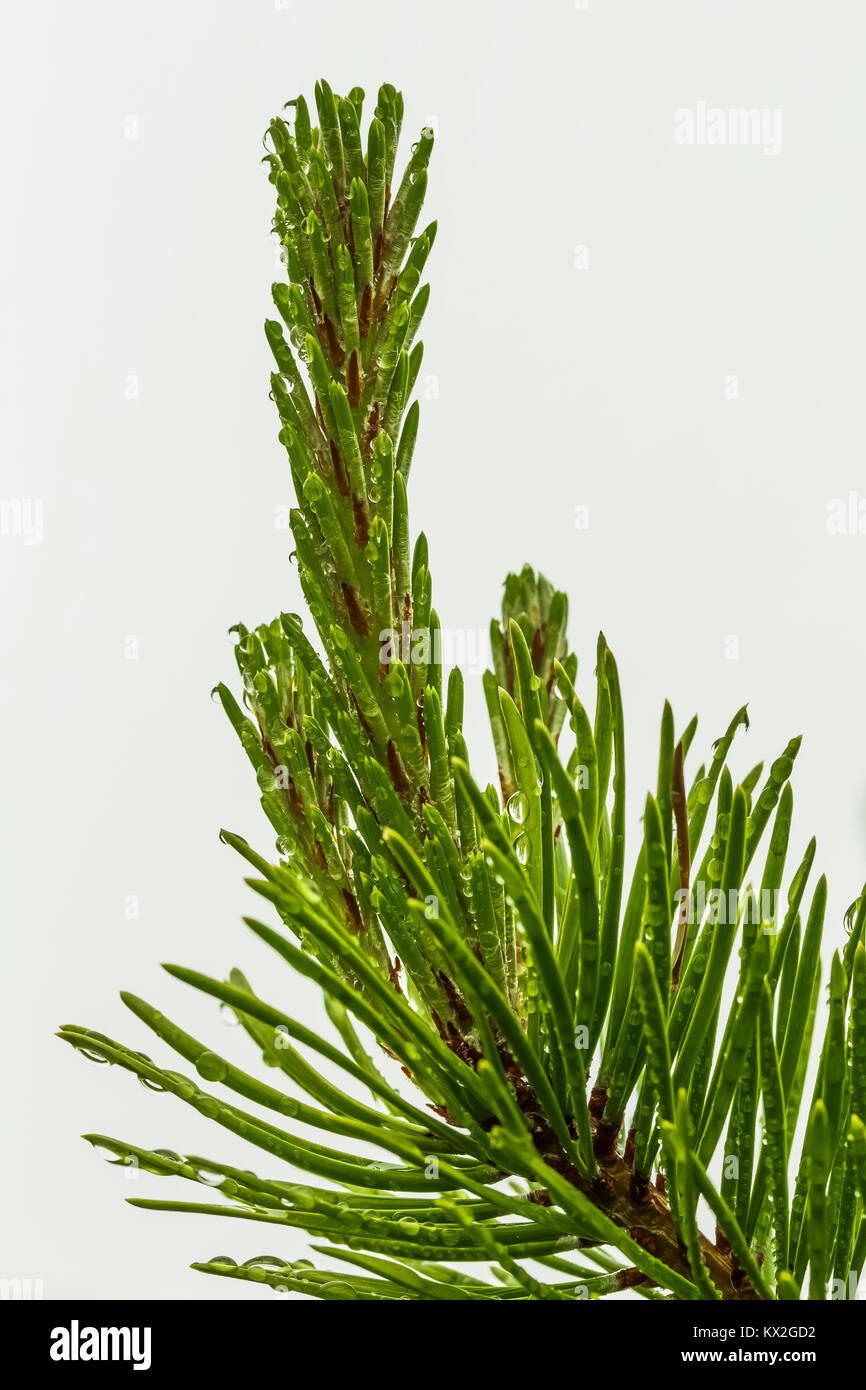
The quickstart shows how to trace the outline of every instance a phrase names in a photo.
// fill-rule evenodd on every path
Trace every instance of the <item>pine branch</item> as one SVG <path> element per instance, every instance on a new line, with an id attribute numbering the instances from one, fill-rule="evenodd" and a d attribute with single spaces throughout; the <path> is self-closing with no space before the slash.
<path id="1" fill-rule="evenodd" d="M 263 1255 L 240 1265 L 221 1255 L 194 1268 L 326 1300 L 593 1300 L 630 1287 L 647 1299 L 818 1299 L 857 1280 L 866 1257 L 866 890 L 849 913 L 847 945 L 832 963 L 829 1012 L 802 1152 L 794 1166 L 793 1142 L 817 1012 L 827 883 L 820 878 L 806 907 L 815 841 L 786 883 L 793 800 L 790 779 L 800 740 L 791 740 L 762 783 L 763 763 L 735 783 L 727 761 L 747 713 L 740 709 L 697 772 L 685 771 L 698 720 L 677 737 L 671 705 L 662 710 L 658 772 L 635 847 L 626 815 L 625 705 L 614 655 L 600 634 L 594 679 L 577 685 L 578 660 L 566 645 L 567 598 L 528 566 L 506 578 L 501 618 L 491 624 L 492 667 L 483 679 L 500 787 L 478 783 L 463 733 L 463 677 L 455 668 L 444 678 L 426 537 L 411 538 L 407 492 L 421 414 L 412 396 L 424 352 L 417 336 L 430 296 L 422 279 L 437 227 L 418 230 L 434 136 L 424 129 L 398 182 L 394 172 L 404 104 L 394 87 L 382 86 L 364 142 L 362 90 L 340 99 L 323 80 L 315 88 L 316 126 L 302 96 L 270 126 L 269 171 L 288 280 L 272 287 L 277 318 L 264 325 L 276 366 L 270 383 L 296 496 L 291 521 L 300 582 L 313 625 L 290 613 L 254 629 L 235 627 L 243 704 L 222 684 L 215 690 L 255 771 L 277 858 L 224 831 L 279 925 L 244 919 L 282 965 L 321 988 L 335 1042 L 261 997 L 238 970 L 223 982 L 174 964 L 167 971 L 234 1014 L 267 1068 L 268 1081 L 238 1067 L 134 994 L 123 1003 L 187 1069 L 178 1071 L 97 1032 L 69 1024 L 59 1035 L 88 1059 L 121 1067 L 151 1090 L 170 1094 L 260 1151 L 271 1175 L 100 1135 L 84 1136 L 114 1163 L 209 1188 L 206 1202 L 136 1199 L 133 1205 L 301 1229 L 339 1271 Z M 490 1279 L 461 1271 L 461 1262 L 489 1266 Z M 717 1224 L 712 1238 L 702 1230 L 704 1203 Z"/>

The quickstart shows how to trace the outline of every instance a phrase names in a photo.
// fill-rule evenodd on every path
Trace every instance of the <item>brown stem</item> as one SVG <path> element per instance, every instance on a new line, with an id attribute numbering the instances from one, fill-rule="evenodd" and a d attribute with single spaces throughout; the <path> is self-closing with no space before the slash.
<path id="1" fill-rule="evenodd" d="M 590 1198 L 594 1205 L 649 1253 L 692 1283 L 693 1276 L 684 1247 L 674 1222 L 663 1185 L 655 1186 L 635 1172 L 630 1161 L 620 1154 L 602 1118 L 606 1095 L 600 1087 L 593 1088 L 589 1103 L 591 1131 L 599 1168 L 596 1177 L 587 1180 L 567 1159 L 528 1082 L 507 1052 L 502 1050 L 502 1061 L 514 1089 L 518 1104 L 530 1121 L 532 1137 L 538 1152 L 550 1167 Z M 755 1301 L 758 1297 L 748 1280 L 735 1265 L 727 1241 L 723 1239 L 714 1244 L 701 1233 L 700 1242 L 709 1275 L 726 1301 Z M 532 1199 L 538 1204 L 542 1199 L 536 1190 Z"/>

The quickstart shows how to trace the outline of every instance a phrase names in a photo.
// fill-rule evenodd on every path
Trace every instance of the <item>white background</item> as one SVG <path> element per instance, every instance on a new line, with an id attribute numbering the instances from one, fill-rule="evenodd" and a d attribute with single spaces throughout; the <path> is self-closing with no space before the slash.
<path id="1" fill-rule="evenodd" d="M 422 427 L 409 493 L 415 522 L 429 533 L 436 607 L 456 636 L 485 630 L 506 571 L 529 559 L 571 594 L 570 634 L 588 695 L 599 626 L 617 654 L 625 693 L 633 848 L 645 789 L 654 782 L 659 710 L 669 695 L 680 727 L 698 709 L 700 757 L 746 699 L 753 729 L 735 751 L 740 773 L 802 731 L 792 853 L 818 834 L 818 867 L 829 874 L 828 950 L 842 939 L 841 916 L 866 874 L 864 536 L 827 534 L 827 503 L 866 488 L 863 462 L 865 6 L 832 0 L 629 3 L 329 0 L 43 4 L 6 6 L 2 82 L 2 497 L 43 499 L 44 541 L 0 536 L 4 604 L 3 757 L 3 1210 L 0 1275 L 42 1279 L 46 1297 L 238 1297 L 244 1288 L 190 1272 L 194 1258 L 303 1250 L 242 1223 L 141 1213 L 123 1204 L 124 1195 L 198 1196 L 103 1164 L 76 1136 L 95 1129 L 149 1145 L 250 1159 L 179 1102 L 143 1091 L 128 1075 L 86 1064 L 51 1035 L 58 1023 L 80 1022 L 164 1055 L 116 996 L 129 987 L 251 1066 L 254 1059 L 207 1002 L 160 972 L 159 960 L 177 960 L 221 976 L 235 962 L 292 1012 L 315 1020 L 321 1008 L 240 925 L 253 906 L 238 859 L 217 841 L 221 823 L 271 851 L 253 776 L 209 689 L 234 671 L 226 628 L 302 607 L 287 532 L 274 526 L 290 484 L 268 389 L 269 356 L 261 329 L 275 268 L 260 134 L 284 102 L 325 74 L 337 91 L 392 80 L 407 96 L 403 151 L 432 117 L 440 133 L 430 172 L 428 215 L 439 219 L 422 374 Z M 674 111 L 701 103 L 782 111 L 782 150 L 675 144 Z M 493 770 L 476 671 L 467 727 L 476 768 Z M 589 507 L 589 530 L 574 528 L 577 506 Z"/>

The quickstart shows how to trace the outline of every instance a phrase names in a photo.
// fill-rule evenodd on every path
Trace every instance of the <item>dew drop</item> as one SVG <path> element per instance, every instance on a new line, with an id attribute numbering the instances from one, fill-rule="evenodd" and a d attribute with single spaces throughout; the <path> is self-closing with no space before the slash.
<path id="1" fill-rule="evenodd" d="M 196 1176 L 199 1181 L 209 1186 L 216 1187 L 220 1186 L 226 1179 L 224 1174 L 202 1167 L 196 1169 Z"/>
<path id="2" fill-rule="evenodd" d="M 513 848 L 515 856 L 521 865 L 526 865 L 528 858 L 528 842 L 525 834 L 519 834 L 513 843 Z"/>
<path id="3" fill-rule="evenodd" d="M 95 1153 L 96 1153 L 107 1162 L 114 1163 L 118 1161 L 121 1156 L 113 1149 L 105 1145 L 95 1142 L 92 1146 Z"/>
<path id="4" fill-rule="evenodd" d="M 207 1081 L 216 1082 L 222 1081 L 227 1073 L 227 1065 L 223 1059 L 213 1052 L 205 1051 L 195 1061 L 196 1070 L 201 1077 Z"/>
<path id="5" fill-rule="evenodd" d="M 302 1210 L 310 1210 L 314 1208 L 315 1204 L 315 1196 L 309 1189 L 303 1188 L 296 1188 L 292 1193 L 291 1198 L 285 1199 L 288 1204 L 296 1207 Z"/>
<path id="6" fill-rule="evenodd" d="M 166 1087 L 160 1083 L 151 1080 L 143 1076 L 139 1076 L 138 1079 L 140 1084 L 146 1088 L 154 1092 L 163 1093 L 166 1091 Z"/>
<path id="7" fill-rule="evenodd" d="M 272 792 L 277 789 L 277 781 L 273 770 L 271 766 L 267 764 L 263 764 L 256 769 L 256 779 L 260 790 L 266 793 Z"/>
<path id="8" fill-rule="evenodd" d="M 523 792 L 517 791 L 508 800 L 506 804 L 506 811 L 511 820 L 517 824 L 523 824 L 526 818 L 528 807 L 527 798 Z"/>

